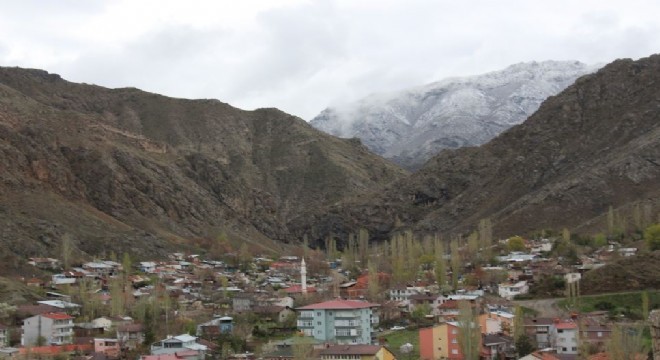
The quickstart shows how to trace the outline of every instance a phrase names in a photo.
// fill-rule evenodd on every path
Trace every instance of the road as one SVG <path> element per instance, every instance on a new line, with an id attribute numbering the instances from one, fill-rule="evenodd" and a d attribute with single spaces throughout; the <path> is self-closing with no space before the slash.
<path id="1" fill-rule="evenodd" d="M 560 318 L 566 315 L 566 312 L 558 307 L 558 302 L 564 298 L 553 298 L 551 299 L 545 299 L 527 300 L 513 301 L 514 304 L 533 309 L 538 312 L 538 317 L 548 317 L 553 318 L 558 317 Z"/>

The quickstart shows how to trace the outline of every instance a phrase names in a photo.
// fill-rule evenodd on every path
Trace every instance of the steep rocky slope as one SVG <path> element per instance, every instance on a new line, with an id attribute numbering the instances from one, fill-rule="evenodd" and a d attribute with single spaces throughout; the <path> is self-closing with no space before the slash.
<path id="1" fill-rule="evenodd" d="M 584 277 L 580 283 L 582 294 L 591 294 L 637 290 L 656 289 L 660 288 L 660 250 L 648 253 L 640 254 L 632 257 L 620 259 L 603 267 L 586 272 Z"/>
<path id="2" fill-rule="evenodd" d="M 206 244 L 223 232 L 234 238 L 265 247 L 274 247 L 279 242 L 297 241 L 286 228 L 287 222 L 313 209 L 392 181 L 404 175 L 404 171 L 371 153 L 357 141 L 338 139 L 315 130 L 302 120 L 274 109 L 243 111 L 215 100 L 194 100 L 174 99 L 130 88 L 116 89 L 67 82 L 57 75 L 38 70 L 0 67 L 0 246 L 8 250 L 4 254 L 31 255 L 57 253 L 63 237 L 69 236 L 78 250 L 93 254 L 112 250 L 117 252 L 129 250 L 139 256 L 172 248 L 174 244 Z"/>
<path id="3" fill-rule="evenodd" d="M 317 240 L 330 233 L 343 234 L 365 225 L 375 235 L 384 238 L 399 224 L 401 228 L 411 228 L 426 232 L 457 233 L 473 227 L 481 218 L 490 218 L 495 224 L 496 234 L 522 233 L 538 229 L 577 226 L 606 212 L 610 205 L 617 208 L 636 201 L 654 204 L 656 215 L 660 196 L 660 56 L 654 55 L 637 61 L 617 60 L 593 74 L 585 76 L 556 96 L 551 97 L 525 122 L 508 130 L 485 145 L 444 151 L 430 160 L 420 171 L 385 188 L 374 198 L 355 198 L 319 212 L 308 224 L 314 224 L 312 233 Z M 309 231 L 310 225 L 301 225 L 297 231 Z"/>
<path id="4" fill-rule="evenodd" d="M 452 78 L 400 92 L 373 95 L 354 103 L 329 108 L 310 121 L 314 127 L 343 138 L 359 137 L 371 150 L 408 168 L 416 168 L 443 149 L 452 149 L 467 146 L 481 145 L 512 126 L 521 123 L 534 112 L 546 98 L 559 92 L 574 82 L 579 77 L 597 69 L 576 61 L 545 61 L 515 64 L 502 70 L 476 76 L 461 78 Z"/>

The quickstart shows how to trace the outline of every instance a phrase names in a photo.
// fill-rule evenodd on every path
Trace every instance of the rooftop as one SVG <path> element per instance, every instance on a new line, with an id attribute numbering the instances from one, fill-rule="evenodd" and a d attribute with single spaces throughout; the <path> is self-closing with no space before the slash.
<path id="1" fill-rule="evenodd" d="M 321 355 L 375 355 L 382 347 L 378 345 L 334 345 L 336 346 L 331 346 L 325 349 L 320 352 Z"/>
<path id="2" fill-rule="evenodd" d="M 41 314 L 41 316 L 55 320 L 62 320 L 73 319 L 73 317 L 65 313 L 44 313 L 46 314 Z"/>
<path id="3" fill-rule="evenodd" d="M 577 329 L 577 324 L 573 322 L 560 322 L 555 324 L 556 329 L 560 330 Z"/>
<path id="4" fill-rule="evenodd" d="M 333 300 L 309 305 L 302 307 L 296 309 L 299 310 L 304 310 L 327 309 L 358 309 L 376 307 L 380 306 L 379 304 L 371 303 L 365 301 L 351 300 Z"/>

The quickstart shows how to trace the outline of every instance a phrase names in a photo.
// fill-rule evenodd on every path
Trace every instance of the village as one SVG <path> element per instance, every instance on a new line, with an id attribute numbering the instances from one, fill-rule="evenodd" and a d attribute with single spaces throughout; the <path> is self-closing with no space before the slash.
<path id="1" fill-rule="evenodd" d="M 562 251 L 571 237 L 525 239 L 516 236 L 490 245 L 487 250 L 476 245 L 477 241 L 452 242 L 449 253 L 437 240 L 416 246 L 402 238 L 391 245 L 390 257 L 397 252 L 414 255 L 417 259 L 387 258 L 390 268 L 374 261 L 389 245 L 360 250 L 357 238 L 340 253 L 331 241 L 324 251 L 304 247 L 298 253 L 273 257 L 266 255 L 248 256 L 244 250 L 213 256 L 173 252 L 168 258 L 133 262 L 128 254 L 121 259 L 114 255 L 79 263 L 71 259 L 29 258 L 29 262 L 42 277 L 25 276 L 22 281 L 41 295 L 41 301 L 16 305 L 0 304 L 0 358 L 187 360 L 218 359 L 426 359 L 545 359 L 608 359 L 608 345 L 621 339 L 621 329 L 638 329 L 639 341 L 644 341 L 641 326 L 660 301 L 657 290 L 635 294 L 642 309 L 622 311 L 615 304 L 601 301 L 593 311 L 580 311 L 580 282 L 584 273 L 613 261 L 644 251 L 640 243 L 623 245 L 611 240 L 580 254 Z M 552 301 L 535 305 L 533 299 L 552 297 Z M 488 263 L 476 256 L 488 252 Z"/>

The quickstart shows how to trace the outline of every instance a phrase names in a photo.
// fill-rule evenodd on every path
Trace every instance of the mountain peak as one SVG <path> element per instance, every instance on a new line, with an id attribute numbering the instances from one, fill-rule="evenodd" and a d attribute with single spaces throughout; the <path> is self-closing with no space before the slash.
<path id="1" fill-rule="evenodd" d="M 326 109 L 311 121 L 312 126 L 336 136 L 348 138 L 357 136 L 371 150 L 408 168 L 415 168 L 443 149 L 483 144 L 511 126 L 521 123 L 538 108 L 543 100 L 561 91 L 581 76 L 594 71 L 598 68 L 574 60 L 566 61 L 549 60 L 526 62 L 511 65 L 504 69 L 474 76 L 449 78 L 403 91 L 385 94 L 373 94 L 356 102 Z"/>

